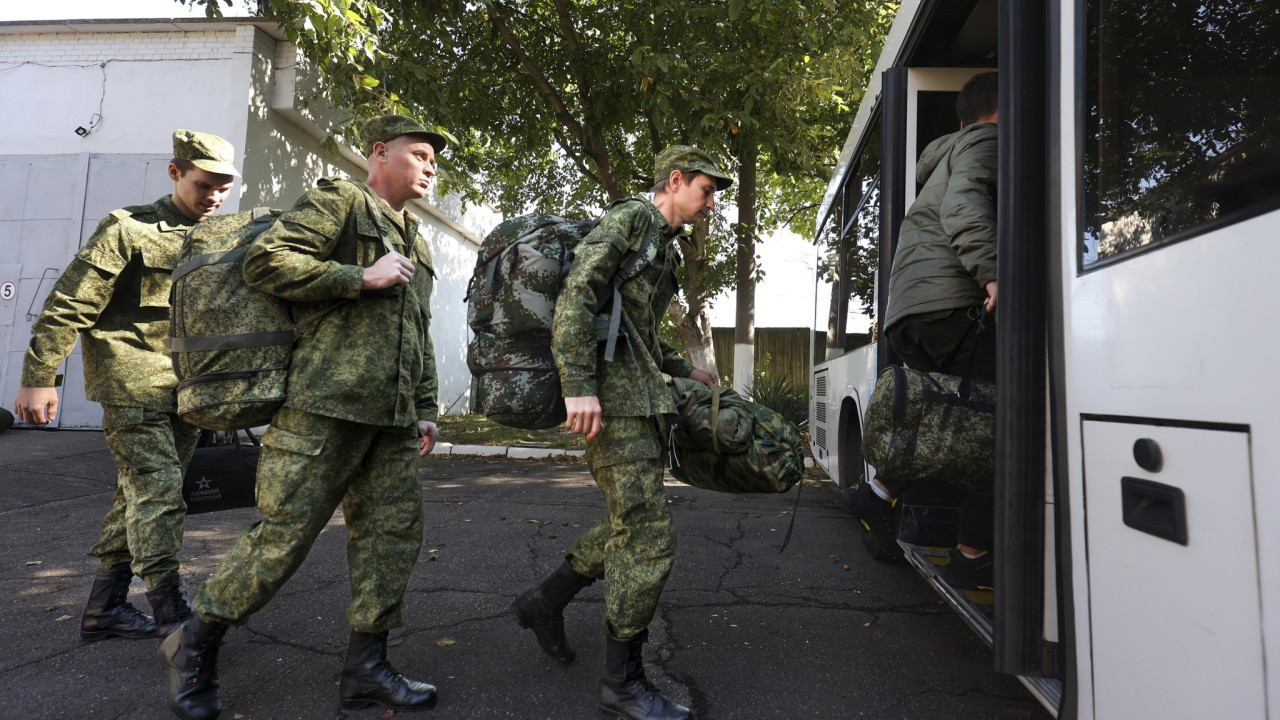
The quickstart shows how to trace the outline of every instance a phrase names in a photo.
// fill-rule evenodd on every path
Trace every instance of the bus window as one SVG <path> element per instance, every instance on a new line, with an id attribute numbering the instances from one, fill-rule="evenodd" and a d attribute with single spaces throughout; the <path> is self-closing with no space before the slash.
<path id="1" fill-rule="evenodd" d="M 1134 251 L 1179 240 L 1280 207 L 1280 66 L 1274 38 L 1280 37 L 1280 15 L 1271 1 L 1106 0 L 1088 3 L 1086 64 L 1083 245 L 1080 250 L 1081 269 Z"/>
<path id="2" fill-rule="evenodd" d="M 863 331 L 874 301 L 880 216 L 879 167 L 880 144 L 878 129 L 870 137 L 860 157 L 857 169 L 850 174 L 837 201 L 833 220 L 818 242 L 816 315 L 814 325 L 814 357 L 816 362 L 834 358 L 869 342 L 871 333 Z"/>

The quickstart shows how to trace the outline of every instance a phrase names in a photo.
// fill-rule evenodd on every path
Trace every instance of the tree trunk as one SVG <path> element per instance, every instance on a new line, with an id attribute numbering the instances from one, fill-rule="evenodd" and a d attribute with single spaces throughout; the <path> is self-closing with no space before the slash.
<path id="1" fill-rule="evenodd" d="M 678 330 L 686 349 L 686 356 L 697 368 L 718 376 L 717 365 L 714 350 L 712 331 L 705 312 L 695 316 L 686 312 L 678 297 L 674 297 L 669 307 L 669 312 Z"/>
<path id="2" fill-rule="evenodd" d="M 693 226 L 689 242 L 681 245 L 685 271 L 681 286 L 682 291 L 688 304 L 688 308 L 681 304 L 679 295 L 673 297 L 668 310 L 685 347 L 688 359 L 699 369 L 718 375 L 712 332 L 707 313 L 708 294 L 699 281 L 706 264 L 706 247 L 709 230 L 709 222 L 703 219 Z"/>
<path id="3" fill-rule="evenodd" d="M 738 201 L 738 222 L 736 228 L 738 236 L 736 314 L 734 358 L 734 386 L 740 394 L 746 395 L 753 384 L 755 366 L 754 341 L 755 279 L 756 272 L 755 241 L 757 228 L 756 177 L 758 150 L 752 129 L 744 129 L 740 157 Z"/>

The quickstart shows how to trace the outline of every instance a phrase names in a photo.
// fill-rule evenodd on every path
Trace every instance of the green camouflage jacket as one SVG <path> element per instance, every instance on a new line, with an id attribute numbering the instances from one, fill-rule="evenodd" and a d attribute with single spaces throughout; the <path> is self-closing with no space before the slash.
<path id="1" fill-rule="evenodd" d="M 65 269 L 47 297 L 25 356 L 21 381 L 23 387 L 54 387 L 58 367 L 72 350 L 79 334 L 81 340 L 87 398 L 105 404 L 143 407 L 156 410 L 176 411 L 175 389 L 177 381 L 165 342 L 168 334 L 171 275 L 180 247 L 193 222 L 180 212 L 167 195 L 150 205 L 132 206 L 114 211 L 101 221 L 93 235 Z"/>
<path id="2" fill-rule="evenodd" d="M 435 420 L 438 416 L 436 367 L 429 330 L 434 271 L 430 254 L 411 212 L 396 213 L 363 184 L 336 178 L 324 178 L 249 247 L 243 266 L 245 281 L 254 288 L 291 301 L 295 321 L 327 308 L 334 308 L 299 340 L 294 351 L 289 373 L 286 406 L 326 416 L 381 426 L 407 426 L 419 420 Z M 378 226 L 380 220 L 390 244 L 414 263 L 415 272 L 408 286 L 361 292 L 362 271 L 388 252 Z M 378 217 L 368 212 L 367 197 L 381 210 Z"/>
<path id="3" fill-rule="evenodd" d="M 907 316 L 975 306 L 987 296 L 985 285 L 996 279 L 996 209 L 998 132 L 996 123 L 978 123 L 932 141 L 921 153 L 915 176 L 922 188 L 903 220 L 889 282 L 889 300 L 884 327 L 888 328 Z"/>
<path id="4" fill-rule="evenodd" d="M 552 331 L 552 349 L 561 377 L 563 394 L 567 397 L 597 396 L 605 416 L 649 416 L 675 413 L 675 407 L 661 373 L 688 378 L 694 367 L 659 338 L 659 325 L 677 288 L 675 270 L 679 259 L 675 239 L 684 233 L 671 227 L 647 197 L 615 205 L 576 249 L 576 255 L 557 302 Z M 604 361 L 604 343 L 600 342 L 593 321 L 602 302 L 611 296 L 611 281 L 628 253 L 639 250 L 651 224 L 659 224 L 655 258 L 637 276 L 621 285 L 623 304 L 622 321 L 630 342 L 620 339 L 613 362 Z"/>

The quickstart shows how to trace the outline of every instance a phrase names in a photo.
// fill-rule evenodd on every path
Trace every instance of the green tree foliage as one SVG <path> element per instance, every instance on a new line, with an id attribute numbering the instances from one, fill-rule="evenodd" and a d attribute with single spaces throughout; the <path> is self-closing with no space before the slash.
<path id="1" fill-rule="evenodd" d="M 597 214 L 609 201 L 650 188 L 655 152 L 670 144 L 693 143 L 728 159 L 729 171 L 758 177 L 755 201 L 738 213 L 757 220 L 742 228 L 721 215 L 695 230 L 695 242 L 683 248 L 682 284 L 691 327 L 704 320 L 707 299 L 733 282 L 736 237 L 760 236 L 788 224 L 803 234 L 812 234 L 815 211 L 897 3 L 850 0 L 657 0 L 641 3 L 594 0 L 257 0 L 328 80 L 325 92 L 356 115 L 403 108 L 456 135 L 441 187 L 510 214 L 539 210 L 578 215 Z M 681 326 L 680 337 L 710 346 L 710 332 Z M 740 205 L 737 185 L 719 201 Z M 205 4 L 213 13 L 219 0 L 177 0 Z"/>

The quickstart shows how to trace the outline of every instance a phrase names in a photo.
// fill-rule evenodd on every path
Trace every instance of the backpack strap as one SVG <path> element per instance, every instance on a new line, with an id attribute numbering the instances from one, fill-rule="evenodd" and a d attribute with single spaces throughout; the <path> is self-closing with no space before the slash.
<path id="1" fill-rule="evenodd" d="M 209 265 L 227 262 L 240 262 L 246 254 L 247 248 L 203 254 L 192 258 L 175 269 L 172 274 L 172 282 L 176 282 L 187 274 L 196 269 Z M 257 207 L 252 210 L 251 216 L 253 224 L 250 230 L 249 240 L 256 238 L 273 224 L 279 213 L 267 207 Z M 189 240 L 195 228 L 188 232 L 187 239 Z"/>
<path id="2" fill-rule="evenodd" d="M 384 216 L 378 204 L 382 199 L 375 200 L 375 194 L 366 184 L 347 181 L 360 188 L 364 195 L 367 210 L 377 229 L 384 246 L 388 253 L 396 252 L 388 237 L 389 233 Z"/>
<path id="3" fill-rule="evenodd" d="M 611 282 L 612 304 L 607 333 L 605 360 L 609 362 L 613 361 L 621 325 L 622 299 L 620 289 L 624 283 L 634 278 L 649 265 L 657 254 L 657 223 L 652 210 L 646 205 L 651 221 L 639 249 L 630 253 L 624 258 Z"/>

